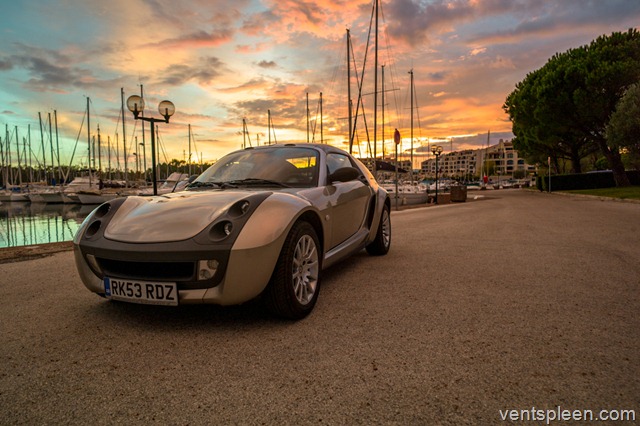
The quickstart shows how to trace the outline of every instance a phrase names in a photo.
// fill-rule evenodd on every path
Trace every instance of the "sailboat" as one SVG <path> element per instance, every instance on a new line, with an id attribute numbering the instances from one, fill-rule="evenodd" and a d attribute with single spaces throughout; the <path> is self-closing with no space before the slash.
<path id="1" fill-rule="evenodd" d="M 0 195 L 0 201 L 13 202 L 29 202 L 28 194 L 24 190 L 22 183 L 22 176 L 19 152 L 20 152 L 19 144 L 19 140 L 16 126 L 16 131 L 15 135 L 16 139 L 16 147 L 18 155 L 17 179 L 13 174 L 13 169 L 11 164 L 10 147 L 11 139 L 9 135 L 8 125 L 7 124 L 6 129 L 5 146 L 6 144 L 6 168 L 4 171 L 3 182 L 5 182 L 5 190 Z M 3 151 L 3 162 L 4 164 L 5 156 Z"/>
<path id="2" fill-rule="evenodd" d="M 384 84 L 384 64 L 382 68 L 382 161 L 377 158 L 378 118 L 378 34 L 379 0 L 374 0 L 372 15 L 372 25 L 375 25 L 374 58 L 374 88 L 373 92 L 374 98 L 373 106 L 374 110 L 373 117 L 373 159 L 372 164 L 374 174 L 391 164 L 384 162 L 384 124 L 384 95 L 385 91 Z M 386 189 L 395 200 L 397 204 L 408 205 L 423 204 L 428 201 L 427 187 L 422 183 L 413 181 L 413 170 L 409 171 L 411 178 L 407 181 L 398 182 L 397 157 L 396 153 L 396 176 L 395 181 L 387 180 L 381 182 L 381 186 Z M 352 153 L 356 129 L 356 123 L 359 109 L 362 104 L 362 79 L 364 79 L 364 71 L 361 79 L 356 75 L 359 91 L 355 119 L 352 118 L 350 79 L 350 33 L 347 29 L 347 81 L 349 112 L 349 152 Z M 414 105 L 413 96 L 414 92 L 413 69 L 409 73 L 411 77 L 411 150 L 413 158 L 413 111 Z M 398 139 L 397 144 L 401 140 L 397 134 Z"/>
<path id="3" fill-rule="evenodd" d="M 88 176 L 86 177 L 84 182 L 88 182 L 88 188 L 84 188 L 80 189 L 74 194 L 80 204 L 101 204 L 117 197 L 117 193 L 109 191 L 103 191 L 102 180 L 92 175 L 91 158 L 91 146 L 92 144 L 90 126 L 90 99 L 87 97 L 87 135 L 89 159 Z M 94 148 L 93 157 L 95 158 L 96 153 Z"/>
<path id="4" fill-rule="evenodd" d="M 410 180 L 403 183 L 402 188 L 398 188 L 398 192 L 403 192 L 404 203 L 408 205 L 422 204 L 427 203 L 428 199 L 427 186 L 418 182 L 413 179 L 413 142 L 414 138 L 413 133 L 414 127 L 414 123 L 413 119 L 414 115 L 414 95 L 415 91 L 414 76 L 413 70 L 409 71 L 410 76 L 411 104 L 411 159 L 412 169 L 410 172 Z"/>
<path id="5" fill-rule="evenodd" d="M 63 185 L 64 179 L 59 159 L 58 129 L 57 122 L 57 111 L 54 109 L 54 113 L 56 136 L 56 146 L 58 162 L 58 186 L 52 185 L 47 185 L 40 187 L 32 188 L 29 196 L 31 203 L 38 203 L 38 202 L 50 204 L 72 203 L 74 200 L 65 194 Z M 53 153 L 54 152 L 51 122 L 51 117 L 50 113 L 48 118 L 49 128 L 49 140 L 51 156 L 51 167 L 52 179 L 54 174 Z M 46 157 L 44 141 L 42 133 L 42 119 L 39 112 L 40 127 L 41 131 L 41 139 L 43 155 L 43 165 L 45 165 L 45 181 L 46 179 Z"/>

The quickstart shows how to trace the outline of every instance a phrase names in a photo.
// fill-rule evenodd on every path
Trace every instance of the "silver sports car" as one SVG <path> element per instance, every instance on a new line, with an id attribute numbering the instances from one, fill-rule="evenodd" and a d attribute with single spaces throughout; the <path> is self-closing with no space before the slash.
<path id="1" fill-rule="evenodd" d="M 319 293 L 321 271 L 347 256 L 364 249 L 374 256 L 388 253 L 391 238 L 390 201 L 387 193 L 362 163 L 344 151 L 327 145 L 313 144 L 280 144 L 236 151 L 223 157 L 191 183 L 185 191 L 152 197 L 133 196 L 115 199 L 99 206 L 85 220 L 74 239 L 75 260 L 80 277 L 89 290 L 109 299 L 128 302 L 164 305 L 203 303 L 226 305 L 243 303 L 260 296 L 271 311 L 278 316 L 295 319 L 303 318 L 313 309 Z"/>

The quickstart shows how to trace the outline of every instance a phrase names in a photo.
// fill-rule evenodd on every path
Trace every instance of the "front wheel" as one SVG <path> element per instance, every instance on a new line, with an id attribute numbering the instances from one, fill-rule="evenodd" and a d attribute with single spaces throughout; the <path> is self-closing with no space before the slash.
<path id="1" fill-rule="evenodd" d="M 268 309 L 277 316 L 292 319 L 301 319 L 308 315 L 313 309 L 317 300 L 320 287 L 321 255 L 319 252 L 320 244 L 315 230 L 309 223 L 302 221 L 294 224 L 285 241 L 270 282 L 265 292 L 265 302 Z"/>
<path id="2" fill-rule="evenodd" d="M 391 225 L 389 207 L 385 205 L 382 211 L 379 226 L 374 240 L 368 245 L 366 247 L 367 252 L 371 255 L 386 255 L 389 250 L 391 242 Z"/>

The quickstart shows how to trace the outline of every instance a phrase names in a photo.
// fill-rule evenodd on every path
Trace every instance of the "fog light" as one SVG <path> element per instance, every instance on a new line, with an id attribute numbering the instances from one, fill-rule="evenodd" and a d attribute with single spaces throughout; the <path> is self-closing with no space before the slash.
<path id="1" fill-rule="evenodd" d="M 219 265 L 218 261 L 214 259 L 208 260 L 200 260 L 198 263 L 198 280 L 207 280 L 213 278 L 216 272 Z"/>

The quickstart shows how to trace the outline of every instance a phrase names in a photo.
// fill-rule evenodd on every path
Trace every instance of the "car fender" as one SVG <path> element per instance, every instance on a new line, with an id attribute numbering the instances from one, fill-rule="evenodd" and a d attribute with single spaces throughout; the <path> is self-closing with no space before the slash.
<path id="1" fill-rule="evenodd" d="M 375 210 L 373 218 L 369 232 L 368 242 L 371 242 L 375 240 L 382 214 L 382 211 L 388 201 L 388 195 L 386 191 L 378 189 L 375 198 L 375 204 L 374 208 Z"/>
<path id="2" fill-rule="evenodd" d="M 264 200 L 244 226 L 237 239 L 232 250 L 242 250 L 266 246 L 288 232 L 297 218 L 305 211 L 313 208 L 310 202 L 299 197 L 286 193 L 274 193 Z"/>
<path id="3" fill-rule="evenodd" d="M 287 235 L 293 225 L 300 216 L 313 208 L 309 202 L 301 198 L 285 193 L 274 193 L 261 203 L 241 231 L 231 251 L 224 281 L 218 286 L 207 291 L 204 297 L 204 301 L 227 305 L 241 303 L 254 298 L 264 291 L 270 280 Z"/>

